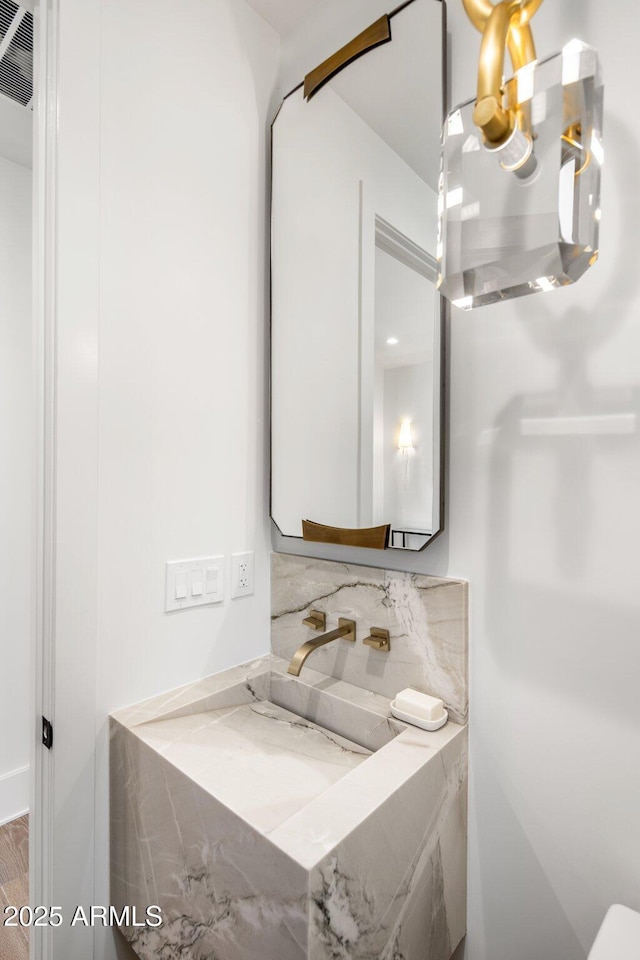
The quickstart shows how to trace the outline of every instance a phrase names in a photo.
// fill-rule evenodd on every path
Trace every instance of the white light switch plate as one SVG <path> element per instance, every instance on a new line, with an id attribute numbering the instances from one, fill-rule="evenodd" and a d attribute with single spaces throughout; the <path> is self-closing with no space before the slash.
<path id="1" fill-rule="evenodd" d="M 217 556 L 190 560 L 166 562 L 165 591 L 165 612 L 224 602 L 224 556 Z"/>
<path id="2" fill-rule="evenodd" d="M 254 594 L 254 556 L 253 552 L 231 554 L 231 594 L 232 598 L 236 598 Z"/>

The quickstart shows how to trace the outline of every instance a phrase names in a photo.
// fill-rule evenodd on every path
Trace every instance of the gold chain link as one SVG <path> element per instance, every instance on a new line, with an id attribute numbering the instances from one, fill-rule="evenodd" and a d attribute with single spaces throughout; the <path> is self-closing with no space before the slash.
<path id="1" fill-rule="evenodd" d="M 478 73 L 478 88 L 474 121 L 482 130 L 486 141 L 493 146 L 499 146 L 511 136 L 516 120 L 516 110 L 504 110 L 502 92 L 505 52 L 508 47 L 514 71 L 536 59 L 535 48 L 530 22 L 544 0 L 503 0 L 495 5 L 489 0 L 462 0 L 466 12 L 473 25 L 483 34 Z"/>

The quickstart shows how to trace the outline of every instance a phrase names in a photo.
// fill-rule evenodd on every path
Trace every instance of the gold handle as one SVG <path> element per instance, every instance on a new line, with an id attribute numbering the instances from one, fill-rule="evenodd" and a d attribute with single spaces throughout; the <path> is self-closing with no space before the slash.
<path id="1" fill-rule="evenodd" d="M 389 630 L 381 628 L 371 628 L 370 634 L 371 635 L 364 639 L 363 643 L 379 651 L 386 652 L 390 652 L 390 637 Z"/>
<path id="2" fill-rule="evenodd" d="M 326 614 L 323 612 L 315 610 L 311 610 L 310 615 L 303 620 L 303 624 L 308 626 L 317 631 L 324 630 L 326 629 Z"/>

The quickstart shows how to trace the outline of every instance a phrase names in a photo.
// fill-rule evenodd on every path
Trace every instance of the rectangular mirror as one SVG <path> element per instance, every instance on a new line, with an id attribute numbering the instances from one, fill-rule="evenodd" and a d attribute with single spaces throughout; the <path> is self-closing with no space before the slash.
<path id="1" fill-rule="evenodd" d="M 436 265 L 437 197 L 444 95 L 445 5 L 439 0 L 410 0 L 375 23 L 311 74 L 284 99 L 272 128 L 272 518 L 283 536 L 302 537 L 305 520 L 305 538 L 372 546 L 371 528 L 379 528 L 378 546 L 421 551 L 443 528 L 443 301 L 435 289 Z"/>

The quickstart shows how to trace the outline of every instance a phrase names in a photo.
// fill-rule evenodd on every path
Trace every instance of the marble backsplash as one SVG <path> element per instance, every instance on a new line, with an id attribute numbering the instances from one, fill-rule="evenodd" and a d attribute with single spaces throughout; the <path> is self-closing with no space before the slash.
<path id="1" fill-rule="evenodd" d="M 271 643 L 273 654 L 288 660 L 303 642 L 318 634 L 301 623 L 312 608 L 327 613 L 327 631 L 338 626 L 338 616 L 353 619 L 357 625 L 357 642 L 336 641 L 314 652 L 307 664 L 318 671 L 391 698 L 408 686 L 443 699 L 452 720 L 466 724 L 468 712 L 468 585 L 466 581 L 427 576 L 273 553 L 271 572 L 272 614 Z M 362 643 L 372 626 L 390 630 L 391 648 L 388 653 L 376 651 Z"/>

